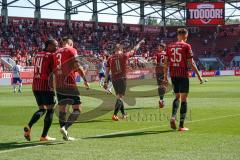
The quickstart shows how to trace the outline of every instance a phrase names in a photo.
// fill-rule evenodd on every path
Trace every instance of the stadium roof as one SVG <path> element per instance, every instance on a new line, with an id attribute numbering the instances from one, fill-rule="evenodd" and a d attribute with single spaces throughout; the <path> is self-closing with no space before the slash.
<path id="1" fill-rule="evenodd" d="M 76 15 L 80 13 L 94 14 L 96 15 L 101 14 L 119 16 L 119 15 L 124 16 L 140 17 L 145 18 L 150 16 L 161 20 L 166 19 L 178 20 L 181 21 L 185 19 L 185 10 L 186 2 L 197 2 L 194 0 L 0 0 L 0 6 L 2 9 L 2 15 L 6 12 L 8 7 L 15 8 L 32 9 L 36 11 L 42 12 L 49 11 L 61 11 L 66 13 L 68 10 L 69 17 L 74 14 Z M 230 6 L 231 8 L 225 8 L 225 14 L 226 20 L 233 17 L 240 17 L 240 9 L 239 0 L 225 0 L 228 7 Z M 119 4 L 122 4 L 122 13 L 119 13 Z M 6 9 L 4 13 L 4 9 Z"/>

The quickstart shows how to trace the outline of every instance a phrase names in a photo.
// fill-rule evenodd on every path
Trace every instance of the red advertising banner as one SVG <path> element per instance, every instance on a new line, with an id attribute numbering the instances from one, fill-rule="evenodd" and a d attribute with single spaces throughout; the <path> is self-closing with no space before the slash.
<path id="1" fill-rule="evenodd" d="M 22 83 L 25 84 L 32 84 L 33 80 L 33 72 L 31 71 L 29 72 L 23 72 L 19 73 L 21 74 Z M 10 72 L 0 72 L 0 79 L 3 78 L 12 79 L 12 73 Z"/>
<path id="2" fill-rule="evenodd" d="M 148 74 L 153 73 L 153 70 L 149 69 L 144 69 L 142 70 L 129 70 L 127 73 L 127 78 L 130 79 L 144 79 L 144 77 Z"/>
<path id="3" fill-rule="evenodd" d="M 225 3 L 223 2 L 212 2 L 214 3 L 209 2 L 203 3 L 198 3 L 195 2 L 191 3 L 187 3 L 187 25 L 224 25 L 225 23 Z"/>
<path id="4" fill-rule="evenodd" d="M 191 71 L 188 71 L 189 78 L 190 77 L 195 77 L 195 72 Z"/>
<path id="5" fill-rule="evenodd" d="M 205 77 L 214 77 L 216 75 L 216 71 L 202 71 L 202 76 Z"/>
<path id="6" fill-rule="evenodd" d="M 240 70 L 235 70 L 235 76 L 240 76 Z"/>
<path id="7" fill-rule="evenodd" d="M 159 33 L 161 30 L 162 29 L 158 26 L 144 26 L 144 32 L 157 33 Z"/>
<path id="8" fill-rule="evenodd" d="M 0 78 L 12 78 L 12 73 L 10 72 L 0 72 Z"/>

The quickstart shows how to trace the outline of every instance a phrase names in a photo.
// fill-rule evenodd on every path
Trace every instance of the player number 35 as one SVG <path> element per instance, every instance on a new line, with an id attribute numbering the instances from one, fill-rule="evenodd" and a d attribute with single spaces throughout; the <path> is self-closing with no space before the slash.
<path id="1" fill-rule="evenodd" d="M 176 62 L 178 63 L 181 62 L 182 58 L 182 56 L 180 52 L 178 52 L 182 49 L 180 48 L 172 48 L 171 51 L 172 55 L 171 58 L 171 62 L 177 63 Z"/>

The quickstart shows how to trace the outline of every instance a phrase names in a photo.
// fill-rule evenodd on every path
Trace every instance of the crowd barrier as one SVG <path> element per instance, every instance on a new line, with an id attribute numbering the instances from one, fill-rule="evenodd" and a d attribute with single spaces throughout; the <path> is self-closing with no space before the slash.
<path id="1" fill-rule="evenodd" d="M 130 79 L 148 79 L 155 78 L 155 70 L 153 69 L 144 69 L 138 70 L 140 69 L 136 70 L 129 70 L 127 74 L 127 78 Z M 204 77 L 226 76 L 240 76 L 240 70 L 214 70 L 212 71 L 200 71 L 200 74 Z M 9 85 L 13 84 L 12 83 L 12 73 L 10 72 L 0 72 L 0 86 Z M 32 84 L 33 78 L 33 71 L 23 71 L 25 72 L 21 72 L 21 76 L 23 84 Z M 88 81 L 97 81 L 98 79 L 98 72 L 95 70 L 89 70 L 91 71 L 87 71 L 86 76 Z M 194 71 L 189 71 L 189 77 L 196 77 L 196 73 L 192 72 Z M 76 73 L 76 82 L 80 82 L 81 80 L 80 76 Z"/>

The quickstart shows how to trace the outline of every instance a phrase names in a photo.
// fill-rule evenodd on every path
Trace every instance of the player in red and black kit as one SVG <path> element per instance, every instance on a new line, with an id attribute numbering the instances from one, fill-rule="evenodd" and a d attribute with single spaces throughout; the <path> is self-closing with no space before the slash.
<path id="1" fill-rule="evenodd" d="M 180 101 L 181 101 L 180 116 L 179 131 L 186 131 L 189 129 L 184 127 L 184 121 L 186 116 L 187 110 L 187 99 L 189 91 L 189 85 L 188 68 L 188 64 L 190 64 L 192 69 L 195 71 L 201 84 L 203 83 L 203 80 L 199 73 L 199 72 L 193 59 L 193 55 L 192 51 L 191 46 L 190 44 L 186 43 L 188 37 L 188 33 L 187 29 L 183 28 L 179 28 L 177 31 L 177 35 L 178 41 L 174 43 L 172 43 L 168 45 L 165 59 L 164 64 L 164 81 L 167 82 L 168 80 L 168 68 L 170 68 L 170 75 L 174 90 L 175 96 L 175 100 L 173 101 L 172 116 L 170 123 L 172 129 L 176 129 L 176 116 Z"/>
<path id="2" fill-rule="evenodd" d="M 49 129 L 52 123 L 53 115 L 54 111 L 53 109 L 55 104 L 54 93 L 50 76 L 52 72 L 53 53 L 57 50 L 58 44 L 56 40 L 52 39 L 45 42 L 45 47 L 44 51 L 37 53 L 35 57 L 35 61 L 34 74 L 32 88 L 35 97 L 38 105 L 40 109 L 36 112 L 35 112 L 30 121 L 26 127 L 24 127 L 24 136 L 29 142 L 31 139 L 31 129 L 34 124 L 46 113 L 44 121 L 44 126 L 42 134 L 40 141 L 44 141 L 55 140 L 55 138 L 52 138 L 47 135 Z"/>
<path id="3" fill-rule="evenodd" d="M 158 46 L 158 51 L 155 56 L 156 56 L 156 66 L 155 70 L 156 72 L 156 76 L 158 87 L 158 93 L 160 98 L 159 103 L 159 108 L 163 108 L 164 106 L 164 93 L 162 92 L 164 85 L 164 61 L 166 54 L 165 50 L 166 46 L 164 43 L 160 43 Z"/>
<path id="4" fill-rule="evenodd" d="M 77 85 L 75 79 L 75 72 L 78 72 L 79 74 L 82 78 L 87 89 L 89 89 L 89 86 L 87 81 L 85 75 L 84 71 L 79 62 L 77 51 L 73 46 L 73 42 L 69 37 L 68 39 L 67 37 L 62 39 L 63 45 L 63 47 L 57 50 L 55 54 L 53 55 L 54 63 L 55 86 L 56 89 L 59 108 L 59 121 L 61 129 L 60 130 L 63 136 L 63 139 L 69 141 L 74 140 L 74 138 L 68 136 L 68 132 L 67 131 L 70 126 L 75 122 L 80 114 L 81 104 L 80 97 L 80 93 L 77 87 Z M 66 121 L 67 104 L 68 105 L 72 105 L 73 112 L 70 115 Z"/>
<path id="5" fill-rule="evenodd" d="M 107 63 L 106 75 L 105 79 L 104 88 L 107 89 L 108 85 L 108 76 L 111 71 L 112 77 L 112 82 L 115 92 L 117 100 L 115 106 L 114 115 L 113 113 L 112 120 L 116 121 L 120 120 L 119 119 L 117 115 L 119 111 L 120 110 L 122 114 L 123 118 L 126 118 L 127 116 L 124 110 L 123 97 L 124 97 L 127 85 L 126 80 L 127 66 L 128 60 L 139 48 L 142 43 L 144 43 L 144 40 L 142 40 L 129 52 L 128 53 L 124 53 L 122 44 L 117 44 L 115 48 L 115 52 L 108 58 Z"/>

